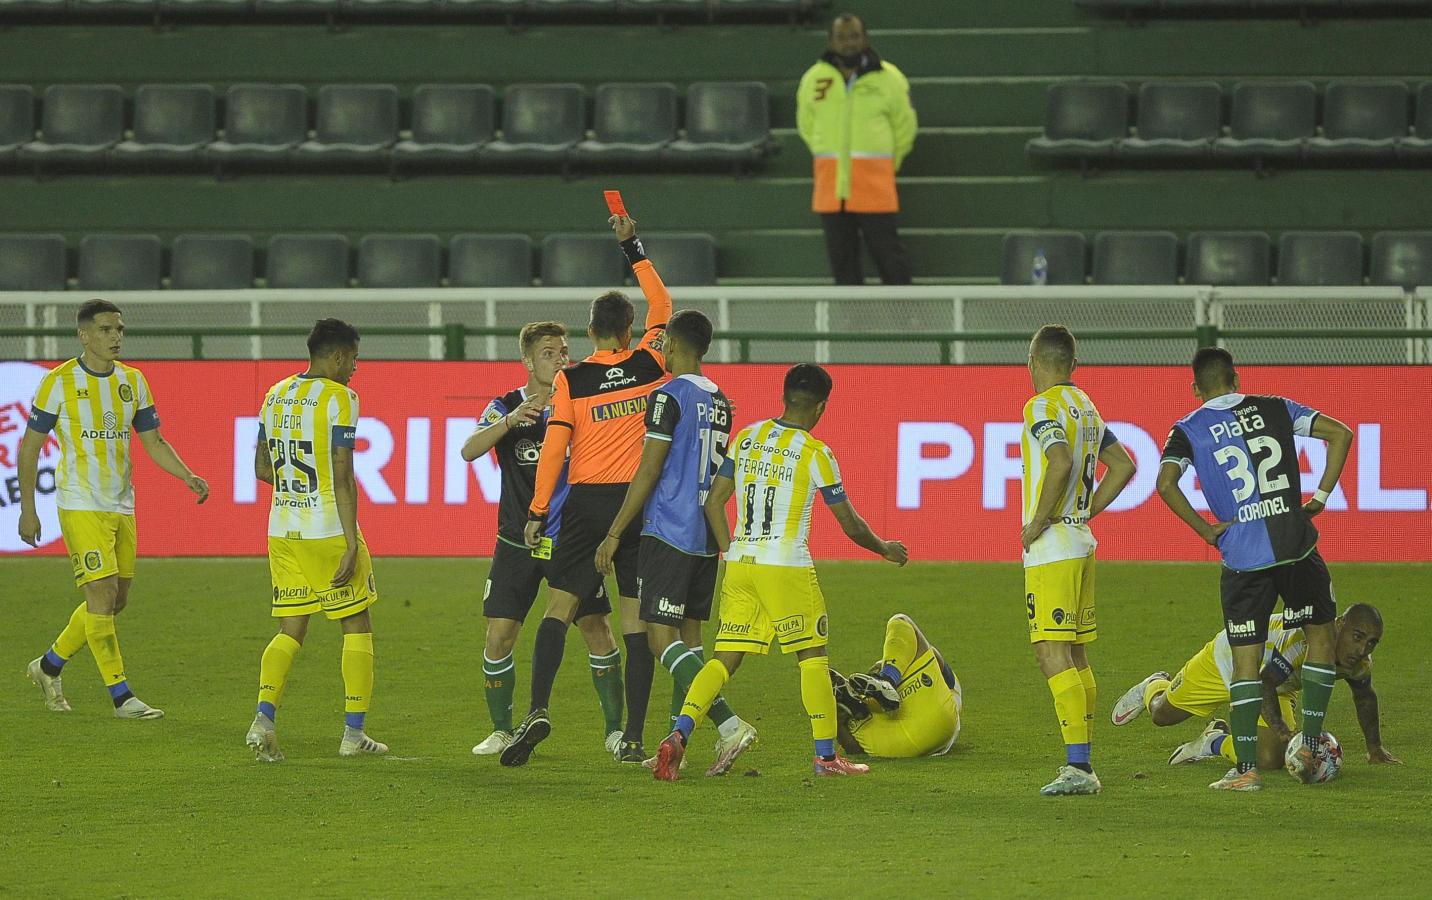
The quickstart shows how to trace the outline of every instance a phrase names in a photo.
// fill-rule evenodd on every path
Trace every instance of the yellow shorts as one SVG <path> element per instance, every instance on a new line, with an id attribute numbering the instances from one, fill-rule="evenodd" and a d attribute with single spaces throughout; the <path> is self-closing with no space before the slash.
<path id="1" fill-rule="evenodd" d="M 1030 642 L 1061 641 L 1082 644 L 1094 641 L 1097 636 L 1094 593 L 1095 577 L 1095 557 L 1093 553 L 1084 558 L 1065 560 L 1025 568 L 1026 607 L 1029 621 Z"/>
<path id="2" fill-rule="evenodd" d="M 344 536 L 314 539 L 268 538 L 268 552 L 273 590 L 272 615 L 276 617 L 302 616 L 322 612 L 331 620 L 343 619 L 364 611 L 377 601 L 377 593 L 370 555 L 366 543 L 360 535 L 355 570 L 350 582 L 338 588 L 331 587 L 331 580 L 347 547 Z"/>
<path id="3" fill-rule="evenodd" d="M 137 537 L 134 515 L 111 512 L 59 509 L 58 514 L 62 536 L 70 556 L 76 584 L 82 585 L 115 575 L 128 579 L 134 578 Z"/>
<path id="4" fill-rule="evenodd" d="M 1198 718 L 1210 719 L 1230 702 L 1230 688 L 1225 684 L 1214 660 L 1214 642 L 1209 642 L 1183 666 L 1173 679 L 1165 697 L 1170 704 Z M 1284 722 L 1293 728 L 1300 719 L 1293 714 L 1298 694 L 1279 694 L 1280 709 Z M 1260 714 L 1259 727 L 1268 727 Z"/>
<path id="5" fill-rule="evenodd" d="M 774 638 L 785 653 L 826 646 L 828 639 L 828 620 L 825 601 L 813 567 L 767 565 L 728 559 L 720 599 L 720 622 L 714 650 L 765 654 Z"/>
<path id="6" fill-rule="evenodd" d="M 901 699 L 901 706 L 892 713 L 874 709 L 870 718 L 850 724 L 849 728 L 865 753 L 876 757 L 907 758 L 944 754 L 955 744 L 961 727 L 962 692 L 957 678 L 953 689 L 946 684 L 934 653 L 928 650 L 917 658 L 898 686 Z"/>

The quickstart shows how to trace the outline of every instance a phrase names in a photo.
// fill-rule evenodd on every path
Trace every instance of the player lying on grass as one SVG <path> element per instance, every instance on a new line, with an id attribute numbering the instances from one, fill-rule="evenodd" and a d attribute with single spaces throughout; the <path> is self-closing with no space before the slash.
<path id="1" fill-rule="evenodd" d="M 471 749 L 475 755 L 501 754 L 513 741 L 512 707 L 516 681 L 513 649 L 519 632 L 551 567 L 552 549 L 560 533 L 561 509 L 567 494 L 566 472 L 562 472 L 552 499 L 544 538 L 535 550 L 526 546 L 524 534 L 541 450 L 550 417 L 549 401 L 555 374 L 570 363 L 566 328 L 562 323 L 551 321 L 524 324 L 519 337 L 519 349 L 528 375 L 527 384 L 492 400 L 484 411 L 477 429 L 462 446 L 461 457 L 470 463 L 494 449 L 501 474 L 497 537 L 482 602 L 486 625 L 483 671 L 485 697 L 493 727 L 492 733 Z M 576 626 L 588 648 L 592 679 L 603 711 L 606 752 L 615 753 L 620 746 L 624 703 L 620 656 L 607 618 L 612 609 L 603 581 L 583 597 L 573 611 Z M 549 604 L 544 616 L 562 621 L 560 611 Z"/>
<path id="2" fill-rule="evenodd" d="M 833 670 L 831 674 L 838 712 L 838 742 L 848 753 L 889 758 L 907 758 L 944 755 L 954 746 L 961 729 L 962 688 L 951 667 L 909 616 L 897 613 L 887 621 L 882 659 L 867 672 L 846 677 Z"/>
<path id="3" fill-rule="evenodd" d="M 783 387 L 784 410 L 780 418 L 759 421 L 739 431 L 703 506 L 719 547 L 727 556 L 721 596 L 721 619 L 713 656 L 694 678 L 673 732 L 661 743 L 654 775 L 659 780 L 676 781 L 687 742 L 698 721 L 706 716 L 718 694 L 748 653 L 765 654 L 774 639 L 785 653 L 795 653 L 799 662 L 802 701 L 809 718 L 815 745 L 814 770 L 817 775 L 857 775 L 869 772 L 868 766 L 850 762 L 836 753 L 836 711 L 827 655 L 828 616 L 808 546 L 813 503 L 820 494 L 851 541 L 902 567 L 909 559 L 903 543 L 881 540 L 855 510 L 845 491 L 833 452 L 810 433 L 825 413 L 832 387 L 830 375 L 818 365 L 800 364 L 788 370 Z M 727 522 L 726 504 L 736 496 L 737 520 L 734 535 Z"/>
<path id="4" fill-rule="evenodd" d="M 257 712 L 245 739 L 259 761 L 278 762 L 284 759 L 276 738 L 275 719 L 293 662 L 305 639 L 310 615 L 321 612 L 340 623 L 343 634 L 341 669 L 344 686 L 345 724 L 339 750 L 341 756 L 388 752 L 387 746 L 368 737 L 364 729 L 374 684 L 374 649 L 369 609 L 378 598 L 369 550 L 357 523 L 357 486 L 353 462 L 359 411 L 358 395 L 348 386 L 357 365 L 359 334 L 351 324 L 331 318 L 317 321 L 308 338 L 309 362 L 306 372 L 287 377 L 270 388 L 262 404 L 254 463 L 255 477 L 273 486 L 268 532 L 268 553 L 273 589 L 272 616 L 279 619 L 279 631 L 262 654 Z"/>
<path id="5" fill-rule="evenodd" d="M 21 540 L 38 547 L 42 530 L 35 503 L 39 456 L 52 429 L 61 455 L 56 475 L 57 503 L 61 535 L 72 562 L 74 578 L 84 597 L 47 653 L 30 662 L 26 674 L 41 690 L 48 710 L 69 712 L 61 681 L 62 667 L 88 645 L 112 700 L 115 716 L 122 719 L 159 719 L 165 714 L 135 697 L 129 687 L 114 620 L 127 606 L 135 571 L 136 533 L 131 462 L 131 431 L 160 469 L 184 481 L 202 504 L 209 495 L 208 484 L 189 469 L 159 431 L 160 423 L 147 381 L 139 371 L 119 361 L 125 329 L 118 306 L 98 298 L 82 304 L 76 318 L 82 354 L 55 367 L 40 381 L 19 451 L 18 470 L 21 512 L 18 525 Z"/>
<path id="6" fill-rule="evenodd" d="M 1208 718 L 1229 702 L 1234 663 L 1226 632 L 1219 632 L 1170 679 L 1167 672 L 1155 672 L 1127 691 L 1115 705 L 1111 719 L 1116 726 L 1126 725 L 1146 711 L 1155 726 L 1172 726 L 1193 717 Z M 1282 615 L 1272 616 L 1261 669 L 1262 710 L 1259 721 L 1258 766 L 1261 770 L 1281 768 L 1286 745 L 1293 736 L 1289 723 L 1294 722 L 1302 688 L 1301 667 L 1307 654 L 1307 639 L 1300 628 L 1284 628 Z M 1381 746 L 1378 699 L 1372 685 L 1372 652 L 1383 636 L 1383 619 L 1375 606 L 1360 603 L 1350 606 L 1334 621 L 1335 675 L 1348 683 L 1367 746 L 1368 760 L 1373 763 L 1397 763 L 1401 762 Z M 1171 766 L 1219 756 L 1237 761 L 1226 721 L 1214 720 L 1197 739 L 1178 746 L 1169 759 Z"/>

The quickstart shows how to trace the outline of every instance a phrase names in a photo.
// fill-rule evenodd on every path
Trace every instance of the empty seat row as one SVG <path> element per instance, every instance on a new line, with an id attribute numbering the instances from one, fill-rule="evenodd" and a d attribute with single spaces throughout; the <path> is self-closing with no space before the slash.
<path id="1" fill-rule="evenodd" d="M 768 90 L 760 82 L 692 83 L 685 94 L 685 136 L 678 131 L 680 104 L 676 87 L 668 83 L 620 83 L 599 85 L 595 90 L 592 133 L 588 136 L 587 92 L 578 84 L 516 84 L 503 91 L 499 133 L 497 91 L 483 84 L 432 84 L 416 87 L 410 103 L 410 129 L 400 130 L 401 101 L 393 84 L 321 86 L 311 131 L 307 89 L 297 84 L 235 84 L 223 97 L 221 133 L 215 89 L 205 84 L 139 86 L 134 93 L 132 127 L 126 132 L 126 99 L 117 85 L 56 85 L 45 89 L 36 137 L 35 98 L 29 85 L 0 85 L 0 164 L 28 166 L 39 172 L 61 168 L 78 169 L 214 167 L 313 168 L 319 166 L 476 169 L 515 166 L 566 167 L 656 166 L 665 163 L 700 167 L 753 165 L 771 150 Z"/>
<path id="2" fill-rule="evenodd" d="M 1288 11 L 1309 12 L 1313 11 L 1332 12 L 1342 11 L 1359 15 L 1382 10 L 1432 13 L 1432 0 L 1074 0 L 1075 5 L 1093 10 L 1125 12 L 1142 11 L 1159 11 L 1176 13 L 1223 12 L 1246 10 L 1269 12 Z"/>
<path id="3" fill-rule="evenodd" d="M 1275 270 L 1279 286 L 1362 286 L 1366 272 L 1368 284 L 1410 288 L 1432 284 L 1432 232 L 1382 232 L 1373 236 L 1368 255 L 1358 232 L 1286 232 L 1277 242 L 1277 263 L 1274 269 L 1272 241 L 1263 231 L 1238 232 L 1196 232 L 1189 234 L 1183 248 L 1183 283 L 1194 285 L 1267 286 Z M 1180 249 L 1178 237 L 1170 232 L 1101 232 L 1093 238 L 1092 283 L 1106 285 L 1172 285 L 1180 282 Z M 1076 231 L 1014 232 L 1004 238 L 1002 284 L 1029 284 L 1035 280 L 1036 260 L 1043 256 L 1045 284 L 1083 285 L 1090 276 L 1085 237 Z"/>
<path id="4" fill-rule="evenodd" d="M 168 18 L 226 17 L 260 20 L 319 16 L 331 18 L 392 17 L 449 18 L 480 17 L 522 18 L 531 17 L 584 15 L 633 17 L 679 15 L 713 20 L 768 13 L 786 16 L 805 16 L 824 4 L 824 0 L 0 0 L 0 20 L 27 18 L 63 18 L 69 20 L 102 20 L 118 16 Z"/>
<path id="5" fill-rule="evenodd" d="M 197 234 L 176 236 L 167 252 L 156 235 L 87 235 L 79 241 L 74 286 L 82 290 L 155 290 L 166 284 L 171 289 L 224 290 L 252 288 L 261 269 L 264 287 L 312 289 L 341 288 L 530 287 L 533 283 L 533 241 L 525 234 L 464 234 L 451 237 L 445 253 L 438 236 L 418 234 L 370 235 L 359 240 L 355 260 L 347 238 L 338 234 L 277 234 L 267 244 L 260 267 L 250 236 L 230 234 Z M 610 234 L 550 234 L 541 242 L 539 274 L 544 287 L 622 284 L 628 273 L 625 259 Z M 70 276 L 69 255 L 64 237 L 57 234 L 0 235 L 0 291 L 67 289 Z M 708 285 L 716 283 L 716 244 L 709 234 L 656 234 L 642 237 L 663 278 L 670 285 Z"/>
<path id="6" fill-rule="evenodd" d="M 1323 94 L 1320 128 L 1318 91 L 1310 81 L 1240 82 L 1232 89 L 1228 129 L 1224 129 L 1224 94 L 1216 81 L 1147 82 L 1138 89 L 1134 129 L 1130 130 L 1131 93 L 1122 82 L 1071 82 L 1052 85 L 1048 92 L 1044 134 L 1026 144 L 1029 154 L 1039 157 L 1087 161 L 1122 160 L 1170 160 L 1187 163 L 1213 159 L 1303 161 L 1336 160 L 1384 161 L 1395 158 L 1422 163 L 1432 162 L 1432 82 L 1421 84 L 1413 99 L 1405 82 L 1389 80 L 1330 81 Z"/>

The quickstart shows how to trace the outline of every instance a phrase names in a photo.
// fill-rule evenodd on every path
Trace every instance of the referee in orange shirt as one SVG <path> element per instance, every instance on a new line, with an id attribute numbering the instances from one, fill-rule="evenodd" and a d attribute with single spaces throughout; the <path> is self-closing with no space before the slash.
<path id="1" fill-rule="evenodd" d="M 632 349 L 634 306 L 622 291 L 608 291 L 591 304 L 588 333 L 595 345 L 594 354 L 555 375 L 550 419 L 537 470 L 535 489 L 525 536 L 529 546 L 538 547 L 550 500 L 565 462 L 571 487 L 563 512 L 561 539 L 556 543 L 548 575 L 551 594 L 546 614 L 536 632 L 529 713 L 515 731 L 512 744 L 499 756 L 502 766 L 525 765 L 534 747 L 551 733 L 548 706 L 553 683 L 563 655 L 566 631 L 581 598 L 590 595 L 603 580 L 593 565 L 596 548 L 607 536 L 640 461 L 645 434 L 645 414 L 649 392 L 666 380 L 663 350 L 665 328 L 672 311 L 672 298 L 645 254 L 632 218 L 613 215 L 609 221 L 648 301 L 648 311 L 641 339 Z M 641 763 L 646 757 L 641 740 L 655 664 L 639 615 L 637 572 L 641 522 L 638 517 L 623 532 L 614 558 L 626 655 L 625 674 L 627 729 L 616 755 L 617 761 Z"/>

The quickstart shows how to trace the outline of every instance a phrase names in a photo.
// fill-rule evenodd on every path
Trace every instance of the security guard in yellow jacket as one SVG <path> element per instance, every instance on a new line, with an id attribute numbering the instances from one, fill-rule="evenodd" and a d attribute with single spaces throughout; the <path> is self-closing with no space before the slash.
<path id="1" fill-rule="evenodd" d="M 882 60 L 870 46 L 862 20 L 852 13 L 843 13 L 832 20 L 827 51 L 803 76 L 797 92 L 797 120 L 799 132 L 814 158 L 813 210 L 820 215 L 836 284 L 862 284 L 863 276 L 860 242 L 862 233 L 884 284 L 909 284 L 913 276 L 909 256 L 897 233 L 898 198 L 894 177 L 913 144 L 918 124 L 906 77 L 892 63 Z"/>

